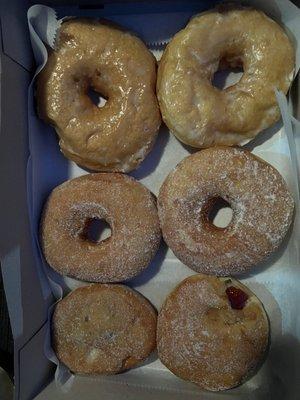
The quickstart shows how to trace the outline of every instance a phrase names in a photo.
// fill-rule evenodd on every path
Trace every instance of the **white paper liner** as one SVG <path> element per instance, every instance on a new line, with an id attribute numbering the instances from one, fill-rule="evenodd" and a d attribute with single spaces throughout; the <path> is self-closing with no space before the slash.
<path id="1" fill-rule="evenodd" d="M 55 40 L 57 31 L 60 27 L 61 23 L 57 18 L 55 10 L 49 7 L 41 5 L 33 5 L 28 11 L 27 17 L 31 43 L 34 54 L 35 60 L 38 67 L 36 73 L 40 72 L 46 63 L 48 57 L 46 48 L 44 44 L 45 42 L 49 47 L 54 48 Z"/>
<path id="2" fill-rule="evenodd" d="M 61 20 L 57 20 L 55 11 L 47 6 L 35 5 L 28 10 L 28 21 L 32 46 L 37 66 L 36 74 L 29 88 L 28 112 L 29 118 L 29 145 L 31 154 L 27 168 L 28 206 L 33 235 L 37 250 L 37 261 L 44 269 L 49 280 L 55 298 L 59 300 L 67 290 L 80 286 L 85 283 L 69 278 L 63 278 L 49 268 L 43 258 L 38 239 L 38 222 L 43 201 L 52 188 L 66 179 L 87 173 L 72 162 L 68 161 L 58 154 L 49 160 L 67 167 L 67 176 L 63 178 L 59 173 L 56 179 L 51 179 L 41 188 L 41 184 L 43 173 L 39 168 L 40 164 L 44 167 L 42 159 L 46 149 L 58 145 L 56 137 L 53 135 L 52 128 L 46 127 L 36 116 L 34 105 L 34 90 L 35 78 L 47 62 L 47 51 L 43 42 L 53 48 L 57 30 L 61 24 Z M 283 117 L 284 129 L 280 129 L 280 124 L 276 125 L 274 134 L 270 136 L 268 132 L 273 131 L 274 127 L 264 133 L 253 141 L 254 152 L 275 166 L 281 173 L 287 181 L 294 193 L 295 199 L 299 200 L 299 186 L 297 174 L 297 157 L 291 119 L 285 96 L 277 92 L 277 98 Z M 196 12 L 190 12 L 167 13 L 151 15 L 132 15 L 110 16 L 109 19 L 136 31 L 139 26 L 139 32 L 155 55 L 159 59 L 166 44 L 174 33 L 186 25 L 187 20 Z M 151 300 L 153 304 L 159 307 L 170 290 L 180 281 L 194 272 L 181 263 L 166 246 L 162 246 L 153 264 L 158 264 L 159 273 L 151 271 L 152 265 L 146 272 L 129 283 Z M 164 129 L 160 134 L 152 155 L 146 159 L 140 168 L 131 174 L 143 183 L 156 194 L 169 171 L 183 158 L 191 153 Z M 260 1 L 250 2 L 257 7 L 271 9 L 280 10 L 282 22 L 290 32 L 296 42 L 296 71 L 298 71 L 300 62 L 299 41 L 300 35 L 299 10 L 288 1 L 275 0 L 267 2 Z M 74 377 L 66 367 L 59 362 L 51 347 L 51 327 L 49 323 L 45 353 L 48 358 L 57 365 L 55 376 L 56 384 L 64 391 L 68 391 L 72 385 Z M 258 278 L 268 274 L 264 270 L 258 275 L 246 278 L 247 285 L 271 308 L 272 300 L 265 296 L 265 291 Z M 146 373 L 151 369 L 160 371 L 165 369 L 157 359 L 154 363 L 143 367 Z M 296 265 L 299 260 L 298 246 L 294 245 L 294 255 L 289 261 L 291 265 Z M 247 385 L 252 389 L 259 386 L 257 382 L 251 380 Z M 168 21 L 167 28 L 161 33 L 162 24 Z M 49 321 L 53 312 L 54 304 L 49 311 Z M 201 3 L 201 7 L 205 8 L 209 7 L 209 3 Z M 159 22 L 154 25 L 152 18 Z M 160 153 L 156 159 L 154 152 Z M 267 140 L 261 141 L 263 135 Z M 298 220 L 296 226 L 298 231 L 299 225 Z M 287 166 L 291 159 L 291 166 Z M 272 335 L 276 335 L 276 328 Z"/>
<path id="3" fill-rule="evenodd" d="M 285 129 L 285 131 L 289 145 L 291 161 L 293 168 L 294 173 L 295 171 L 294 178 L 294 186 L 295 188 L 294 193 L 294 197 L 297 205 L 299 202 L 299 175 L 297 155 L 296 145 L 293 128 L 291 115 L 289 110 L 286 96 L 280 91 L 277 90 L 275 91 L 277 100 L 279 106 Z"/>

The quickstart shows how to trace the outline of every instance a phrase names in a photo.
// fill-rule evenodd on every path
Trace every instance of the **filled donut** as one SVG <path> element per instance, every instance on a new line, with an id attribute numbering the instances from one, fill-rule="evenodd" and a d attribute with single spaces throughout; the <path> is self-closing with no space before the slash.
<path id="1" fill-rule="evenodd" d="M 275 123 L 279 118 L 280 112 L 275 95 L 275 88 L 286 94 L 292 81 L 295 64 L 295 56 L 292 44 L 285 32 L 276 22 L 266 16 L 263 12 L 249 8 L 231 8 L 225 5 L 221 8 L 212 10 L 195 16 L 182 31 L 176 34 L 166 48 L 159 65 L 157 87 L 158 98 L 163 119 L 173 134 L 184 143 L 197 148 L 205 148 L 214 145 L 231 145 L 242 144 L 256 136 L 259 132 Z M 243 66 L 243 74 L 239 82 L 223 90 L 213 86 L 212 81 L 216 71 L 227 66 Z"/>
<path id="2" fill-rule="evenodd" d="M 44 208 L 40 226 L 40 237 L 42 250 L 49 265 L 61 274 L 73 277 L 81 280 L 95 282 L 116 282 L 129 279 L 137 275 L 147 267 L 158 249 L 161 236 L 155 198 L 146 187 L 126 175 L 113 173 L 97 173 L 82 176 L 68 181 L 55 188 L 50 195 Z M 111 227 L 111 236 L 99 242 L 91 239 L 89 235 L 90 225 L 95 221 L 103 220 Z"/>
<path id="3" fill-rule="evenodd" d="M 62 23 L 54 51 L 50 51 L 46 66 L 38 76 L 37 95 L 39 116 L 48 123 L 54 126 L 59 137 L 59 144 L 65 156 L 86 168 L 97 171 L 118 171 L 127 172 L 137 167 L 152 148 L 161 122 L 160 114 L 155 93 L 156 75 L 156 60 L 141 40 L 129 33 L 106 22 L 84 19 L 72 19 Z M 88 95 L 91 88 L 107 100 L 104 106 L 100 108 L 96 106 Z"/>
<path id="4" fill-rule="evenodd" d="M 137 292 L 123 285 L 94 284 L 89 286 L 81 287 L 73 291 L 56 305 L 52 320 L 52 344 L 58 359 L 62 362 L 74 373 L 87 374 L 114 374 L 133 367 L 140 362 L 147 358 L 154 349 L 156 344 L 156 311 L 148 301 Z"/>
<path id="5" fill-rule="evenodd" d="M 293 219 L 294 202 L 284 180 L 277 170 L 269 164 L 245 150 L 236 148 L 219 146 L 203 150 L 187 157 L 171 172 L 161 187 L 158 198 L 158 210 L 163 236 L 166 242 L 180 260 L 195 271 L 223 276 L 244 273 L 265 259 L 278 248 L 287 233 Z M 223 228 L 215 226 L 211 217 L 216 201 L 221 199 L 226 201 L 232 209 L 232 218 L 229 224 Z"/>
<path id="6" fill-rule="evenodd" d="M 179 377 L 197 384 L 204 389 L 212 391 L 218 391 L 231 388 L 241 383 L 251 375 L 263 361 L 268 346 L 269 332 L 269 325 L 267 316 L 262 304 L 252 292 L 238 281 L 232 279 L 215 277 L 198 274 L 190 277 L 181 282 L 167 297 L 158 316 L 157 329 L 157 345 L 159 358 L 166 367 Z"/>

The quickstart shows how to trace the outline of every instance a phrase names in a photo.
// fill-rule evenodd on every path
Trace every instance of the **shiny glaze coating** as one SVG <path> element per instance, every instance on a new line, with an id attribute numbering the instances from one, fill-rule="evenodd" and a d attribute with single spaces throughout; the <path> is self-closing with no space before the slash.
<path id="1" fill-rule="evenodd" d="M 50 51 L 47 65 L 39 75 L 37 88 L 38 110 L 40 117 L 54 126 L 59 136 L 61 149 L 65 156 L 82 166 L 94 171 L 118 171 L 127 172 L 137 167 L 151 149 L 157 134 L 161 120 L 155 92 L 156 72 L 156 61 L 141 40 L 129 33 L 107 23 L 81 19 L 73 19 L 63 23 L 60 29 L 55 51 Z M 108 100 L 101 109 L 95 105 L 87 94 L 90 87 Z"/>
<path id="2" fill-rule="evenodd" d="M 158 317 L 157 334 L 157 344 L 159 358 L 172 372 L 181 378 L 195 383 L 204 389 L 214 391 L 229 389 L 241 383 L 254 372 L 262 361 L 267 350 L 269 335 L 269 325 L 267 315 L 259 299 L 246 287 L 236 280 L 227 278 L 221 278 L 199 274 L 190 277 L 181 282 L 169 295 L 163 305 Z M 232 308 L 226 293 L 228 286 L 234 287 L 244 292 L 248 296 L 243 308 L 238 310 Z"/>
<path id="3" fill-rule="evenodd" d="M 280 112 L 276 100 L 274 89 L 287 92 L 292 81 L 295 61 L 293 46 L 283 29 L 274 21 L 266 16 L 263 12 L 248 8 L 230 9 L 214 10 L 195 16 L 182 31 L 176 34 L 167 47 L 160 62 L 158 73 L 157 92 L 163 119 L 174 135 L 184 143 L 197 148 L 203 148 L 218 144 L 229 145 L 242 144 L 279 120 Z M 239 82 L 223 90 L 218 89 L 211 84 L 215 72 L 226 65 L 235 66 L 243 65 L 244 72 Z"/>

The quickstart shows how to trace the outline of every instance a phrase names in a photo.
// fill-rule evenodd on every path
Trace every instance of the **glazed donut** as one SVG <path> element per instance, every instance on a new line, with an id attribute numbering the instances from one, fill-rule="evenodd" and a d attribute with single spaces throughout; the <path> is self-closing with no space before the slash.
<path id="1" fill-rule="evenodd" d="M 60 147 L 65 156 L 82 166 L 94 171 L 120 171 L 127 172 L 136 168 L 152 148 L 161 122 L 160 114 L 155 93 L 156 73 L 156 60 L 140 39 L 108 23 L 85 19 L 72 19 L 63 23 L 60 29 L 55 51 L 51 51 L 46 65 L 38 77 L 37 89 L 38 111 L 40 117 L 46 122 L 54 126 L 60 139 Z M 87 95 L 90 87 L 107 99 L 105 106 L 99 109 Z"/>
<path id="2" fill-rule="evenodd" d="M 267 316 L 262 304 L 250 290 L 236 280 L 202 275 L 194 275 L 181 282 L 167 297 L 158 316 L 157 327 L 157 341 L 158 355 L 163 364 L 176 375 L 181 378 L 195 383 L 205 390 L 218 391 L 231 388 L 241 383 L 255 371 L 264 358 L 268 346 L 269 332 L 269 325 Z"/>
<path id="3" fill-rule="evenodd" d="M 49 265 L 61 274 L 73 277 L 81 280 L 95 282 L 115 282 L 130 279 L 146 268 L 158 250 L 161 237 L 155 199 L 149 190 L 132 178 L 122 174 L 110 173 L 97 173 L 82 176 L 68 181 L 55 188 L 50 195 L 43 211 L 40 230 L 41 246 L 45 257 Z M 105 220 L 110 226 L 112 233 L 110 237 L 98 243 L 89 239 L 88 233 L 90 224 L 96 219 Z"/>
<path id="4" fill-rule="evenodd" d="M 177 257 L 186 265 L 198 272 L 223 276 L 244 273 L 262 261 L 279 247 L 289 228 L 293 217 L 294 202 L 284 180 L 276 169 L 248 151 L 231 147 L 220 146 L 203 150 L 187 157 L 171 172 L 161 187 L 158 198 L 158 209 L 161 226 L 164 239 Z M 227 227 L 221 228 L 214 225 L 211 220 L 211 214 L 218 199 L 222 199 L 229 203 L 233 213 L 232 219 Z"/>
<path id="5" fill-rule="evenodd" d="M 52 320 L 52 344 L 58 359 L 62 362 L 74 373 L 89 374 L 114 374 L 133 367 L 147 357 L 155 349 L 156 322 L 157 318 L 155 310 L 149 302 L 137 292 L 123 285 L 95 284 L 78 288 L 68 295 L 56 305 Z"/>
<path id="6" fill-rule="evenodd" d="M 184 29 L 177 33 L 168 45 L 159 64 L 157 87 L 158 98 L 163 119 L 173 134 L 184 143 L 197 148 L 205 148 L 214 145 L 230 145 L 243 144 L 256 136 L 259 132 L 275 123 L 279 118 L 280 112 L 275 95 L 275 87 L 286 94 L 292 81 L 295 63 L 294 49 L 288 37 L 279 25 L 260 11 L 248 8 L 228 8 L 217 9 L 195 16 Z M 223 90 L 218 89 L 211 84 L 215 71 L 227 65 L 232 67 L 243 66 L 244 73 L 239 82 Z"/>

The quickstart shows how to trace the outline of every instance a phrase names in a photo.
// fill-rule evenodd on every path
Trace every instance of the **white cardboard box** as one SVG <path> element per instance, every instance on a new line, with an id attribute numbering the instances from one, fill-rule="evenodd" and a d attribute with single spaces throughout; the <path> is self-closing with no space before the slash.
<path id="1" fill-rule="evenodd" d="M 36 250 L 32 239 L 28 214 L 28 176 L 35 158 L 29 156 L 27 101 L 33 61 L 27 26 L 26 13 L 29 6 L 34 4 L 26 1 L 10 0 L 1 2 L 1 106 L 0 167 L 1 197 L 0 210 L 0 242 L 1 264 L 15 344 L 15 398 L 22 400 L 32 399 L 37 395 L 39 400 L 66 399 L 114 399 L 118 400 L 133 399 L 183 399 L 187 398 L 212 399 L 278 399 L 295 400 L 300 398 L 300 323 L 297 310 L 300 299 L 297 282 L 300 278 L 299 249 L 294 231 L 279 253 L 254 275 L 244 277 L 246 284 L 256 292 L 265 304 L 271 320 L 272 342 L 269 356 L 263 367 L 256 376 L 241 387 L 218 394 L 205 392 L 175 377 L 161 366 L 159 361 L 152 359 L 143 366 L 116 376 L 106 377 L 76 377 L 70 390 L 65 393 L 56 387 L 53 381 L 54 365 L 44 356 L 44 348 L 47 324 L 47 312 L 54 299 L 43 269 L 35 256 Z M 64 1 L 63 8 L 60 1 L 48 1 L 47 4 L 57 8 L 60 15 L 103 15 L 126 25 L 126 20 L 133 24 L 146 15 L 151 17 L 158 42 L 185 26 L 188 16 L 216 2 L 202 1 L 175 1 L 155 0 L 146 2 L 110 1 Z M 249 144 L 249 148 L 276 166 L 286 179 L 289 185 L 294 188 L 288 155 L 288 148 L 281 122 Z M 137 278 L 133 285 L 155 303 L 152 286 L 160 284 L 158 306 L 175 283 L 168 278 L 167 264 L 174 264 L 174 257 L 167 256 L 159 273 L 154 273 L 149 286 L 149 280 L 142 277 Z M 153 178 L 143 167 L 132 174 L 156 192 L 165 175 Z M 264 8 L 276 17 L 280 19 L 280 8 L 288 1 L 282 0 L 264 1 Z M 162 135 L 153 152 L 161 153 L 157 164 L 164 163 L 163 153 L 168 151 L 170 136 L 166 143 Z M 49 178 L 47 192 L 51 190 L 58 177 L 46 175 L 49 171 L 43 163 L 45 174 L 45 180 Z M 185 267 L 177 264 L 178 272 L 177 279 L 194 273 Z M 83 173 L 73 164 L 68 164 L 68 172 L 65 178 Z M 171 162 L 170 169 L 184 156 L 185 152 L 178 150 Z M 170 12 L 178 19 L 169 30 L 168 18 L 161 17 Z M 137 31 L 142 37 L 147 35 L 147 24 L 137 24 Z M 275 136 L 279 131 L 282 144 L 278 144 Z M 58 145 L 52 156 L 57 157 Z M 294 225 L 299 226 L 298 216 Z M 49 128 L 45 126 L 45 135 Z M 255 4 L 263 2 L 251 1 Z M 42 390 L 50 382 L 49 386 Z"/>

